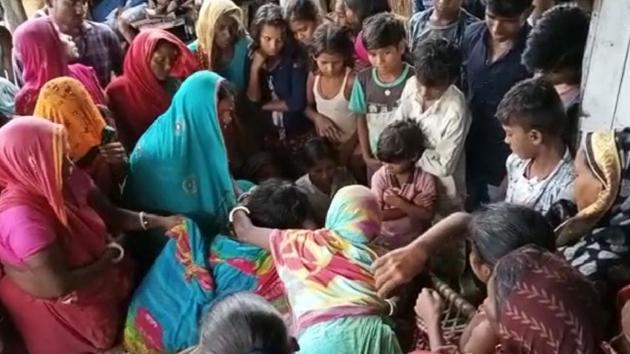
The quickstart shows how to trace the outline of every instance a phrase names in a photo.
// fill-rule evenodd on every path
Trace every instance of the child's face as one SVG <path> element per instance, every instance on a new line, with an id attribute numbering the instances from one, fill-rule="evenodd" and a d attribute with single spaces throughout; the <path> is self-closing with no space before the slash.
<path id="1" fill-rule="evenodd" d="M 469 254 L 469 262 L 474 273 L 477 278 L 484 283 L 487 283 L 492 273 L 491 267 L 483 262 L 477 251 L 475 246 L 473 246 Z"/>
<path id="2" fill-rule="evenodd" d="M 584 150 L 580 149 L 578 152 L 574 162 L 575 168 L 575 199 L 578 210 L 583 210 L 597 201 L 600 193 L 604 188 L 602 184 L 592 171 L 588 164 Z M 630 334 L 630 321 L 628 324 L 629 336 Z"/>
<path id="3" fill-rule="evenodd" d="M 433 0 L 433 5 L 435 10 L 438 15 L 442 16 L 454 14 L 458 13 L 462 4 L 462 0 Z"/>
<path id="4" fill-rule="evenodd" d="M 174 64 L 177 59 L 179 52 L 177 48 L 172 44 L 164 42 L 165 43 L 158 44 L 156 48 L 151 57 L 150 66 L 153 73 L 158 80 L 163 81 L 167 79 Z"/>
<path id="5" fill-rule="evenodd" d="M 309 176 L 312 182 L 317 186 L 326 186 L 330 187 L 332 185 L 335 173 L 338 167 L 337 163 L 331 159 L 324 159 L 316 162 L 309 170 Z"/>
<path id="6" fill-rule="evenodd" d="M 334 13 L 335 11 L 335 21 L 338 25 L 343 26 L 349 26 L 348 22 L 346 18 L 346 8 L 343 0 L 337 0 L 335 6 Z"/>
<path id="7" fill-rule="evenodd" d="M 280 54 L 284 46 L 284 28 L 277 26 L 264 25 L 260 33 L 260 48 L 263 53 L 268 57 L 272 57 L 276 56 Z"/>
<path id="8" fill-rule="evenodd" d="M 390 163 L 384 163 L 384 164 L 389 172 L 393 174 L 400 174 L 405 173 L 409 171 L 413 168 L 414 162 L 415 161 L 402 161 L 404 162 Z"/>
<path id="9" fill-rule="evenodd" d="M 317 27 L 318 23 L 315 21 L 303 21 L 293 20 L 289 22 L 290 29 L 296 39 L 297 40 L 305 44 L 312 38 L 314 32 Z"/>
<path id="10" fill-rule="evenodd" d="M 369 50 L 368 53 L 369 60 L 372 66 L 376 68 L 380 72 L 385 72 L 387 73 L 392 72 L 399 68 L 402 62 L 402 56 L 405 50 L 403 41 L 399 45 L 386 47 L 372 50 Z"/>
<path id="11" fill-rule="evenodd" d="M 317 62 L 317 67 L 320 72 L 324 76 L 330 77 L 337 76 L 344 72 L 345 67 L 344 58 L 338 54 L 328 53 L 324 52 L 315 58 L 316 64 Z"/>
<path id="12" fill-rule="evenodd" d="M 344 7 L 345 14 L 344 18 L 345 20 L 347 25 L 356 30 L 359 30 L 362 26 L 358 17 L 350 7 L 344 4 L 343 9 Z"/>
<path id="13" fill-rule="evenodd" d="M 508 17 L 502 17 L 493 13 L 490 9 L 486 9 L 485 16 L 485 22 L 493 40 L 500 43 L 513 40 L 518 36 L 521 30 L 526 23 L 528 15 L 528 12 L 525 13 L 518 16 Z"/>
<path id="14" fill-rule="evenodd" d="M 437 86 L 428 86 L 421 83 L 420 80 L 417 80 L 417 96 L 419 100 L 423 102 L 439 100 L 446 91 L 451 85 Z"/>
<path id="15" fill-rule="evenodd" d="M 527 130 L 520 126 L 516 125 L 502 125 L 505 132 L 505 143 L 509 145 L 513 153 L 515 153 L 520 159 L 529 159 L 534 157 L 536 148 L 541 143 L 540 134 L 537 130 Z"/>
<path id="16" fill-rule="evenodd" d="M 216 25 L 214 35 L 214 44 L 220 48 L 227 48 L 231 46 L 237 34 L 238 28 L 238 24 L 232 16 L 228 15 L 222 15 Z"/>

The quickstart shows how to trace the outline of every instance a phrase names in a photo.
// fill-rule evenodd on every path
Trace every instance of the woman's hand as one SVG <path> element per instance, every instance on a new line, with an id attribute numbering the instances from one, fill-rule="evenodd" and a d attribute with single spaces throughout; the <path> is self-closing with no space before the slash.
<path id="1" fill-rule="evenodd" d="M 418 297 L 415 307 L 415 312 L 418 318 L 423 320 L 427 326 L 432 326 L 438 324 L 440 320 L 443 307 L 443 302 L 439 294 L 435 290 L 424 288 Z"/>
<path id="2" fill-rule="evenodd" d="M 342 133 L 341 129 L 329 118 L 321 114 L 314 114 L 314 122 L 318 135 L 328 138 L 331 142 L 336 143 L 340 142 L 341 137 Z"/>
<path id="3" fill-rule="evenodd" d="M 384 299 L 396 289 L 401 286 L 409 282 L 417 275 L 423 271 L 430 256 L 422 244 L 412 244 L 390 252 L 379 258 L 375 262 L 373 266 L 378 293 L 380 297 Z"/>
<path id="4" fill-rule="evenodd" d="M 117 165 L 124 165 L 128 163 L 128 157 L 125 149 L 123 145 L 119 141 L 115 141 L 104 145 L 99 146 L 99 153 L 104 157 L 108 164 Z"/>
<path id="5" fill-rule="evenodd" d="M 161 229 L 167 231 L 184 222 L 186 216 L 178 215 L 174 215 L 170 216 L 153 216 L 149 221 L 149 227 L 153 229 Z"/>
<path id="6" fill-rule="evenodd" d="M 257 50 L 253 52 L 252 61 L 252 67 L 258 70 L 260 70 L 263 66 L 267 58 L 266 57 L 260 50 Z"/>

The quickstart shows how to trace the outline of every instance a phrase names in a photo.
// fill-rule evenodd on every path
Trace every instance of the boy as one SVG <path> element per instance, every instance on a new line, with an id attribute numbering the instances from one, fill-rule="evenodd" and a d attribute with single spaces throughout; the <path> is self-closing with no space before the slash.
<path id="1" fill-rule="evenodd" d="M 349 104 L 349 109 L 358 116 L 357 130 L 362 154 L 368 168 L 368 179 L 382 164 L 374 158 L 379 135 L 388 124 L 392 122 L 394 113 L 397 108 L 405 84 L 408 78 L 412 76 L 413 68 L 402 60 L 406 47 L 405 43 L 406 33 L 403 22 L 390 13 L 381 13 L 366 19 L 362 33 L 362 41 L 367 49 L 370 62 L 373 67 L 364 70 L 358 74 L 355 80 Z"/>
<path id="2" fill-rule="evenodd" d="M 413 52 L 421 41 L 431 38 L 445 38 L 452 42 L 460 45 L 467 27 L 473 23 L 480 20 L 462 8 L 463 0 L 433 0 L 433 7 L 421 12 L 414 14 L 409 21 L 409 46 Z"/>
<path id="3" fill-rule="evenodd" d="M 498 197 L 492 195 L 505 177 L 505 161 L 510 152 L 503 141 L 505 134 L 495 116 L 498 103 L 508 90 L 516 83 L 531 75 L 521 63 L 521 57 L 530 28 L 526 22 L 532 7 L 532 0 L 488 0 L 485 15 L 485 22 L 475 23 L 467 28 L 462 45 L 462 49 L 465 62 L 464 80 L 465 94 L 469 101 L 472 115 L 472 123 L 467 143 L 467 168 L 466 172 L 469 198 L 468 205 L 469 209 L 474 209 L 482 203 Z"/>
<path id="4" fill-rule="evenodd" d="M 372 242 L 377 245 L 389 250 L 395 249 L 406 246 L 431 225 L 434 213 L 434 204 L 436 197 L 436 187 L 434 177 L 420 168 L 413 165 L 423 153 L 424 147 L 424 137 L 418 124 L 410 120 L 404 120 L 391 124 L 382 131 L 378 143 L 377 158 L 384 164 L 372 177 L 371 187 L 381 207 L 383 222 L 380 236 Z"/>
<path id="5" fill-rule="evenodd" d="M 455 44 L 441 38 L 427 40 L 419 44 L 414 53 L 415 76 L 409 79 L 403 91 L 400 106 L 395 115 L 395 120 L 412 119 L 418 123 L 426 140 L 426 150 L 418 161 L 417 166 L 439 178 L 438 215 L 445 216 L 454 211 L 463 210 L 466 193 L 465 158 L 464 147 L 471 120 L 465 96 L 454 84 L 460 78 L 461 54 Z"/>
<path id="6" fill-rule="evenodd" d="M 507 185 L 506 202 L 524 205 L 546 214 L 554 203 L 562 199 L 572 200 L 574 195 L 574 181 L 575 177 L 572 157 L 563 137 L 567 124 L 567 118 L 561 101 L 552 84 L 542 78 L 523 80 L 510 90 L 499 104 L 497 116 L 502 125 L 506 135 L 505 142 L 510 146 L 512 153 L 507 160 Z"/>

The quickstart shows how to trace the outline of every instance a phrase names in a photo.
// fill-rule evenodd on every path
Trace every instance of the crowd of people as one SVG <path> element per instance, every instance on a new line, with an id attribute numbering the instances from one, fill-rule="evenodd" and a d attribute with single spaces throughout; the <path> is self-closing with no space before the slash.
<path id="1" fill-rule="evenodd" d="M 143 14 L 170 13 L 191 4 L 169 0 L 129 5 L 108 25 L 87 20 L 86 0 L 48 0 L 43 12 L 19 26 L 13 35 L 14 82 L 0 79 L 0 304 L 4 352 L 12 354 L 159 353 L 218 354 L 353 354 L 452 353 L 630 354 L 630 239 L 630 130 L 580 132 L 582 64 L 590 25 L 589 1 L 499 0 L 416 0 L 410 19 L 393 13 L 388 0 L 287 1 L 259 3 L 250 20 L 233 0 L 205 0 L 196 11 L 195 41 L 188 43 L 164 29 L 130 30 L 127 21 Z M 444 298 L 427 283 L 427 272 L 437 276 L 479 308 L 458 337 L 443 334 Z"/>

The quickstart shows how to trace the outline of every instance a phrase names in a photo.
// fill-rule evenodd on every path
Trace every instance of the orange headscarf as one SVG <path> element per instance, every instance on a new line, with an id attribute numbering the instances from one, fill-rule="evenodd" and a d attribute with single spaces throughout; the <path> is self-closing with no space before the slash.
<path id="1" fill-rule="evenodd" d="M 77 161 L 83 157 L 93 148 L 101 144 L 102 140 L 102 133 L 106 123 L 99 110 L 85 88 L 78 80 L 68 77 L 62 77 L 51 80 L 42 87 L 34 112 L 34 116 L 41 117 L 64 126 L 67 132 L 70 149 L 70 156 L 72 160 Z"/>

